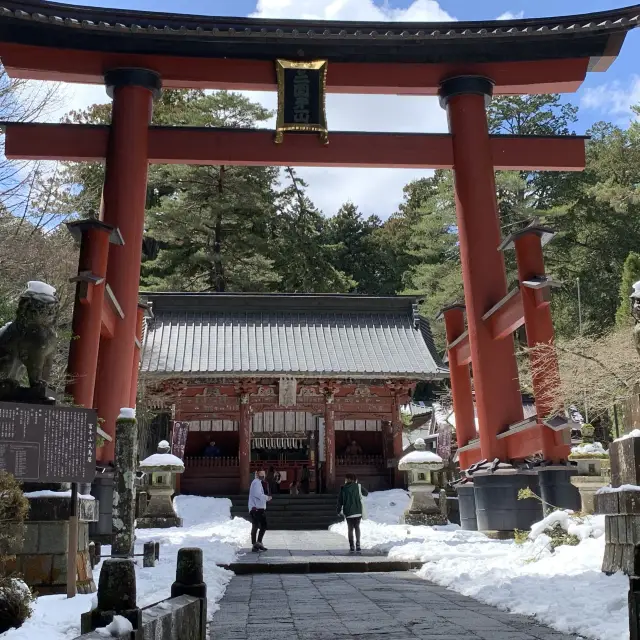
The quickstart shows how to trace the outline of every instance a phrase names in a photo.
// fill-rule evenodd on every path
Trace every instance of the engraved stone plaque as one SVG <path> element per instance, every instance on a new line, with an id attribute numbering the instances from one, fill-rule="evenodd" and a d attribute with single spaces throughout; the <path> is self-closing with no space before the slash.
<path id="1" fill-rule="evenodd" d="M 95 465 L 97 418 L 95 410 L 82 408 L 12 403 L 0 403 L 0 469 L 12 473 L 18 480 L 30 482 L 68 482 L 89 483 L 95 478 Z"/>

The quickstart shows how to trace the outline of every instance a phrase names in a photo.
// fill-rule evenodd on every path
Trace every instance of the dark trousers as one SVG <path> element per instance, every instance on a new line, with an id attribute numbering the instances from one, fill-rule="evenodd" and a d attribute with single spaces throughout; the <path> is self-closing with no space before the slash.
<path id="1" fill-rule="evenodd" d="M 256 510 L 250 512 L 252 524 L 251 539 L 252 545 L 254 545 L 258 542 L 262 542 L 265 533 L 267 529 L 266 511 L 262 509 Z"/>
<path id="2" fill-rule="evenodd" d="M 346 519 L 348 527 L 348 537 L 350 548 L 354 550 L 354 533 L 355 531 L 356 544 L 357 548 L 360 549 L 360 544 L 361 536 L 360 527 L 361 517 L 351 517 Z"/>

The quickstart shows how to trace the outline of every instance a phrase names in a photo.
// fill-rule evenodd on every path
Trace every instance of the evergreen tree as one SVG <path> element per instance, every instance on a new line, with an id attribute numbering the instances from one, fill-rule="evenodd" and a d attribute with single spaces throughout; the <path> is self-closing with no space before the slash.
<path id="1" fill-rule="evenodd" d="M 280 170 L 272 167 L 167 165 L 151 165 L 149 173 L 145 233 L 147 254 L 142 266 L 142 287 L 156 290 L 227 291 L 347 291 L 352 283 L 332 264 L 333 256 L 324 239 L 324 221 L 303 193 L 304 184 L 282 188 Z M 269 118 L 272 113 L 240 94 L 222 91 L 211 93 L 192 91 L 165 91 L 154 107 L 153 124 L 210 127 L 250 127 Z M 59 179 L 55 210 L 85 217 L 96 217 L 99 212 L 104 172 L 100 163 L 67 163 Z M 86 111 L 68 114 L 68 122 L 109 124 L 111 114 L 110 105 L 95 105 Z"/>
<path id="2" fill-rule="evenodd" d="M 616 325 L 623 326 L 629 324 L 631 316 L 631 310 L 630 295 L 633 290 L 633 284 L 640 280 L 640 254 L 634 251 L 629 253 L 623 265 L 622 276 L 619 297 L 619 305 L 616 314 Z"/>
<path id="3" fill-rule="evenodd" d="M 395 293 L 397 287 L 389 288 L 388 267 L 389 253 L 384 251 L 381 245 L 381 236 L 378 232 L 382 227 L 382 221 L 376 216 L 364 217 L 353 203 L 348 202 L 343 205 L 335 216 L 329 219 L 327 226 L 328 243 L 334 246 L 334 263 L 337 268 L 349 276 L 354 282 L 353 293 L 382 295 Z"/>
<path id="4" fill-rule="evenodd" d="M 278 204 L 277 229 L 272 246 L 274 259 L 274 268 L 282 276 L 278 290 L 283 292 L 342 293 L 350 291 L 354 285 L 353 280 L 336 266 L 335 247 L 330 244 L 327 232 L 327 222 L 303 192 L 305 184 L 290 167 L 287 172 L 291 183 L 281 192 Z"/>
<path id="5" fill-rule="evenodd" d="M 143 285 L 152 289 L 194 291 L 269 291 L 277 286 L 280 276 L 274 271 L 269 242 L 274 233 L 275 203 L 274 187 L 278 177 L 278 169 L 258 167 L 221 167 L 176 165 L 161 168 L 165 173 L 167 185 L 172 185 L 172 193 L 158 197 L 157 205 L 147 212 L 147 231 L 150 236 L 162 242 L 157 258 L 143 262 Z"/>
<path id="6" fill-rule="evenodd" d="M 597 335 L 607 331 L 615 322 L 624 263 L 630 252 L 637 250 L 640 245 L 640 142 L 631 129 L 626 131 L 605 123 L 598 123 L 589 131 L 591 138 L 587 145 L 587 165 L 585 171 L 577 174 L 565 194 L 566 203 L 549 213 L 545 219 L 560 232 L 545 250 L 547 264 L 554 275 L 566 285 L 554 293 L 552 304 L 555 326 L 561 335 L 575 336 L 579 328 L 576 281 L 580 280 L 583 332 Z"/>
<path id="7" fill-rule="evenodd" d="M 456 227 L 455 206 L 453 195 L 452 172 L 438 170 L 433 177 L 417 180 L 409 184 L 405 190 L 405 201 L 400 208 L 411 222 L 411 232 L 407 241 L 408 249 L 415 262 L 404 275 L 405 294 L 426 295 L 422 311 L 428 318 L 433 318 L 441 307 L 463 297 L 460 257 Z M 440 324 L 433 326 L 436 339 L 440 345 L 444 347 L 444 331 Z"/>

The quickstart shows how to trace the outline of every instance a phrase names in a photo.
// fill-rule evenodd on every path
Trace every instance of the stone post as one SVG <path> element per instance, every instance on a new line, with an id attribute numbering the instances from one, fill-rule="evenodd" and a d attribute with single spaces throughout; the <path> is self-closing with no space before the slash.
<path id="1" fill-rule="evenodd" d="M 112 527 L 113 535 L 112 556 L 132 557 L 134 545 L 135 509 L 135 478 L 137 463 L 137 423 L 132 409 L 122 409 L 116 423 L 115 464 L 115 470 L 113 500 L 113 523 Z"/>
<path id="2" fill-rule="evenodd" d="M 596 513 L 605 514 L 605 551 L 603 560 L 602 571 L 610 575 L 620 570 L 629 577 L 628 601 L 630 640 L 640 640 L 640 485 L 640 438 L 629 437 L 611 443 L 610 450 L 612 487 L 603 489 L 595 495 Z"/>
<path id="3" fill-rule="evenodd" d="M 184 595 L 195 597 L 201 599 L 201 611 L 200 634 L 197 640 L 206 640 L 207 636 L 207 588 L 203 578 L 203 551 L 199 548 L 183 548 L 178 551 L 176 573 L 176 580 L 171 587 L 171 597 L 174 598 Z"/>
<path id="4" fill-rule="evenodd" d="M 135 631 L 142 629 L 142 612 L 136 605 L 137 593 L 136 589 L 135 568 L 133 560 L 127 559 L 110 559 L 105 560 L 100 573 L 97 597 L 98 601 L 97 608 L 81 615 L 81 633 L 89 633 L 100 627 L 104 627 L 111 623 L 115 615 L 119 615 L 130 621 Z"/>
<path id="5" fill-rule="evenodd" d="M 91 569 L 95 568 L 96 564 L 97 564 L 95 552 L 95 543 L 90 541 L 88 550 Z"/>
<path id="6" fill-rule="evenodd" d="M 156 551 L 154 542 L 146 542 L 143 546 L 143 567 L 148 568 L 155 567 L 156 561 Z"/>

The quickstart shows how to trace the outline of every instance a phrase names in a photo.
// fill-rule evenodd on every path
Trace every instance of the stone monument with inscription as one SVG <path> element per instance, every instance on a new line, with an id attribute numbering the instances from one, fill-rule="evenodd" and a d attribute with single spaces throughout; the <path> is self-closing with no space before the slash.
<path id="1" fill-rule="evenodd" d="M 97 419 L 95 411 L 82 408 L 0 402 L 0 469 L 8 471 L 23 482 L 30 505 L 22 550 L 18 552 L 12 568 L 23 575 L 26 582 L 42 595 L 65 593 L 67 586 L 66 564 L 71 508 L 71 493 L 68 482 L 90 483 L 95 475 L 95 442 Z M 88 551 L 88 523 L 97 520 L 98 504 L 91 496 L 79 496 L 78 513 L 78 539 L 76 563 L 77 571 L 76 577 L 78 593 L 95 592 Z"/>
<path id="2" fill-rule="evenodd" d="M 81 496 L 76 511 L 69 483 L 89 485 L 95 476 L 95 457 L 97 418 L 95 410 L 57 405 L 49 387 L 51 371 L 57 345 L 57 329 L 59 301 L 55 288 L 45 283 L 32 280 L 20 297 L 14 320 L 0 329 L 0 470 L 8 471 L 21 481 L 30 505 L 22 548 L 16 555 L 12 568 L 23 575 L 26 582 L 41 595 L 67 592 L 67 564 L 71 518 L 79 520 L 75 562 L 77 590 L 82 593 L 95 591 L 89 558 L 88 523 L 97 519 L 98 503 L 90 496 Z"/>

